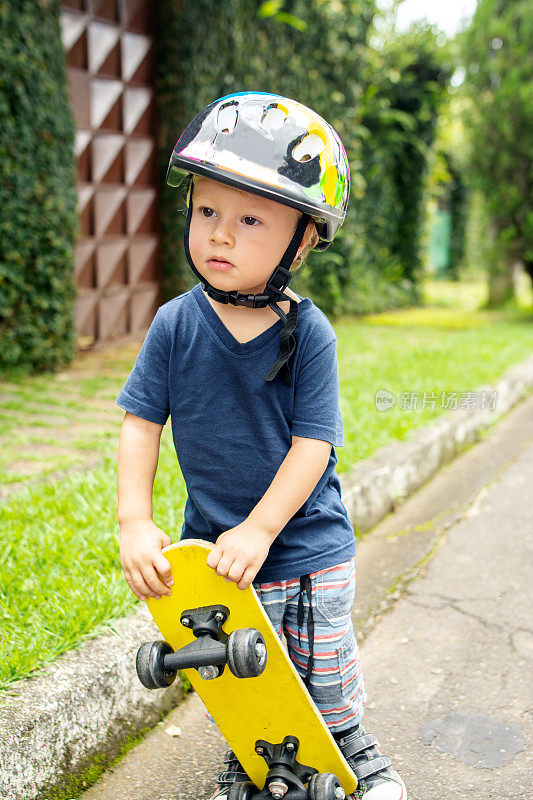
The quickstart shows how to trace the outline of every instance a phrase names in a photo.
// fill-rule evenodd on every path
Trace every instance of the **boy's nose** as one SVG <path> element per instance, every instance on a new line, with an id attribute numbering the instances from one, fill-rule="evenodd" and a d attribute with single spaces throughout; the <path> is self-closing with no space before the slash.
<path id="1" fill-rule="evenodd" d="M 228 226 L 224 225 L 218 224 L 211 233 L 210 238 L 214 244 L 225 244 L 234 245 L 234 237 Z"/>

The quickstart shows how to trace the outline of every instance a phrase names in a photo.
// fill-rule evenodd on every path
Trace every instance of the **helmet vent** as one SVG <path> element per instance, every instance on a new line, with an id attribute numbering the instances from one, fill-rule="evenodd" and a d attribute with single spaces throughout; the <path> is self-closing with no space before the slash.
<path id="1" fill-rule="evenodd" d="M 288 116 L 288 110 L 279 104 L 277 103 L 270 104 L 264 111 L 261 118 L 261 124 L 264 129 L 268 131 L 275 131 L 281 128 Z"/>
<path id="2" fill-rule="evenodd" d="M 220 133 L 228 134 L 232 132 L 236 127 L 238 116 L 238 104 L 235 102 L 229 102 L 221 106 L 218 112 L 217 119 L 217 127 Z"/>
<path id="3" fill-rule="evenodd" d="M 325 143 L 321 137 L 315 134 L 308 134 L 300 141 L 298 145 L 293 149 L 292 154 L 293 158 L 297 161 L 303 163 L 311 160 L 320 154 L 325 148 Z"/>

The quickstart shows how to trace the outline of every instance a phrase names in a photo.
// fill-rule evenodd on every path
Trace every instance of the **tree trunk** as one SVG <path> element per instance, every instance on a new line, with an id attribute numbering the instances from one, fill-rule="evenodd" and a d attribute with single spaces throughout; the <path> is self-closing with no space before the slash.
<path id="1" fill-rule="evenodd" d="M 533 284 L 533 261 L 523 260 L 523 264 L 525 272 L 528 274 Z"/>
<path id="2" fill-rule="evenodd" d="M 514 259 L 507 253 L 506 253 L 499 240 L 497 228 L 493 223 L 489 227 L 489 235 L 491 245 L 489 249 L 489 291 L 487 303 L 487 307 L 492 308 L 501 306 L 515 297 L 514 274 Z"/>
<path id="3" fill-rule="evenodd" d="M 490 271 L 489 276 L 489 295 L 487 303 L 488 307 L 498 307 L 503 305 L 508 301 L 514 298 L 515 294 L 514 290 L 513 271 L 513 267 L 512 263 L 504 263 L 497 266 L 495 264 Z"/>

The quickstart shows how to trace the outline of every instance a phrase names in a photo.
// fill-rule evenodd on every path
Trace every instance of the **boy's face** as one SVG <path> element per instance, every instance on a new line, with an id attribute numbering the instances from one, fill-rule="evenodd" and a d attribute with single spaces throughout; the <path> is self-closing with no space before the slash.
<path id="1" fill-rule="evenodd" d="M 190 223 L 189 244 L 192 259 L 199 272 L 215 288 L 226 291 L 236 290 L 242 293 L 251 294 L 261 293 L 265 288 L 266 282 L 281 259 L 294 233 L 300 214 L 297 210 L 254 194 L 239 191 L 229 186 L 207 178 L 194 176 L 193 209 Z"/>

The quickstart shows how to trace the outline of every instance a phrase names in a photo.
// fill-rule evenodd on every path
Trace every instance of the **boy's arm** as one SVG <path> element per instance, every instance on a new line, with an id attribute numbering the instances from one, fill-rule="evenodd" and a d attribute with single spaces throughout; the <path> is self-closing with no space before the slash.
<path id="1" fill-rule="evenodd" d="M 226 579 L 236 582 L 241 590 L 250 586 L 268 554 L 271 544 L 288 522 L 307 500 L 327 467 L 332 445 L 326 441 L 293 436 L 291 448 L 278 470 L 270 486 L 244 522 L 221 535 L 208 557 L 207 564 Z"/>
<path id="2" fill-rule="evenodd" d="M 152 518 L 152 490 L 157 467 L 161 432 L 164 427 L 126 412 L 120 435 L 117 469 L 118 503 L 118 519 L 120 530 L 120 545 L 121 563 L 130 589 L 141 601 L 149 596 L 156 597 L 171 593 L 169 587 L 173 584 L 169 562 L 161 553 L 163 547 L 171 543 L 170 537 L 155 525 Z"/>

